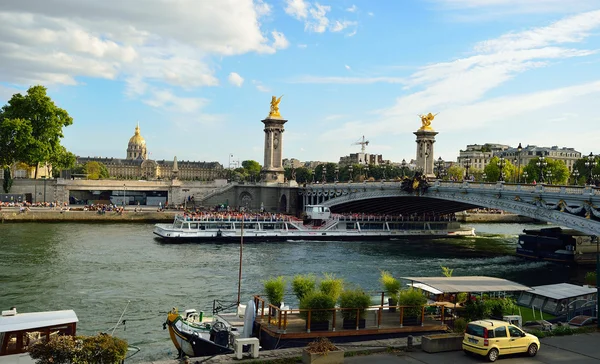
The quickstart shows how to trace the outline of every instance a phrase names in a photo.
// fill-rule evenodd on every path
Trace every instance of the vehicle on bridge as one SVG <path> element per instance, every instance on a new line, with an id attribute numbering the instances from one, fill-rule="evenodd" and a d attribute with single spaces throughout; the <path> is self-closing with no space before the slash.
<path id="1" fill-rule="evenodd" d="M 239 242 L 243 233 L 244 241 L 287 241 L 291 240 L 350 241 L 401 239 L 413 237 L 445 237 L 474 236 L 474 228 L 462 227 L 456 221 L 440 219 L 433 221 L 406 217 L 365 214 L 332 214 L 328 207 L 317 205 L 306 205 L 304 219 L 286 215 L 265 213 L 253 214 L 232 212 L 187 214 L 176 216 L 172 224 L 155 224 L 154 234 L 166 241 L 174 241 Z"/>

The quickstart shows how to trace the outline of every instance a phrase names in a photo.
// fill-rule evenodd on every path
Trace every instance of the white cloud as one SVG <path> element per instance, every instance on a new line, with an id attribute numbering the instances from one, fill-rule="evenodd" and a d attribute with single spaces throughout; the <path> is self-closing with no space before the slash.
<path id="1" fill-rule="evenodd" d="M 318 4 L 318 2 L 312 3 L 302 0 L 286 0 L 285 12 L 296 19 L 304 22 L 305 31 L 319 33 L 323 33 L 328 30 L 332 32 L 339 32 L 351 26 L 357 27 L 357 21 L 339 20 L 330 21 L 328 14 L 331 10 L 331 6 Z M 346 9 L 346 10 L 351 12 L 356 10 L 356 6 Z M 352 33 L 353 36 L 356 32 L 356 28 Z"/>
<path id="2" fill-rule="evenodd" d="M 308 14 L 308 9 L 309 5 L 303 0 L 286 0 L 286 6 L 284 10 L 288 14 L 299 20 L 306 19 Z"/>
<path id="3" fill-rule="evenodd" d="M 309 10 L 311 20 L 308 20 L 305 24 L 305 30 L 321 33 L 325 32 L 329 24 L 329 20 L 326 16 L 327 12 L 331 10 L 331 6 L 326 6 L 315 3 Z"/>
<path id="4" fill-rule="evenodd" d="M 513 12 L 537 13 L 544 12 L 570 12 L 588 10 L 592 8 L 597 7 L 598 3 L 594 0 L 570 0 L 567 7 L 564 0 L 484 0 L 431 0 L 451 8 L 460 9 L 503 8 Z"/>
<path id="5" fill-rule="evenodd" d="M 150 97 L 142 101 L 151 106 L 158 108 L 164 108 L 171 111 L 179 113 L 195 113 L 207 103 L 207 100 L 201 98 L 183 97 L 176 96 L 171 90 L 163 89 L 154 89 L 150 91 Z"/>
<path id="6" fill-rule="evenodd" d="M 348 70 L 352 69 L 351 68 L 349 65 L 345 65 L 345 68 Z"/>
<path id="7" fill-rule="evenodd" d="M 333 32 L 338 32 L 343 30 L 350 26 L 356 26 L 358 22 L 352 21 L 348 21 L 344 20 L 340 21 L 341 20 L 337 20 L 331 25 L 330 30 Z"/>
<path id="8" fill-rule="evenodd" d="M 372 17 L 375 15 L 373 12 L 368 12 L 367 14 Z"/>
<path id="9" fill-rule="evenodd" d="M 262 84 L 263 83 L 257 80 L 253 80 L 252 82 L 255 86 L 258 91 L 267 93 L 271 91 L 270 88 L 267 87 Z"/>
<path id="10" fill-rule="evenodd" d="M 391 77 L 337 77 L 327 76 L 323 77 L 315 76 L 304 76 L 289 80 L 290 83 L 309 84 L 313 83 L 316 84 L 363 84 L 386 83 L 396 84 L 397 83 L 404 83 L 407 81 L 403 78 Z"/>
<path id="11" fill-rule="evenodd" d="M 307 48 L 307 44 L 298 44 L 297 47 L 303 49 Z"/>
<path id="12" fill-rule="evenodd" d="M 126 93 L 132 95 L 147 92 L 138 88 L 149 82 L 164 82 L 173 86 L 188 88 L 219 85 L 210 58 L 232 56 L 252 52 L 269 54 L 283 48 L 287 41 L 282 33 L 274 31 L 272 45 L 261 27 L 260 17 L 270 13 L 270 6 L 263 1 L 239 0 L 221 0 L 214 2 L 184 0 L 174 3 L 157 0 L 147 0 L 141 8 L 137 2 L 121 2 L 86 0 L 74 1 L 68 0 L 31 0 L 23 2 L 1 2 L 0 8 L 0 79 L 8 83 L 21 84 L 39 83 L 76 85 L 78 77 L 113 79 L 122 78 L 127 80 Z"/>
<path id="13" fill-rule="evenodd" d="M 354 3 L 353 5 L 347 8 L 346 9 L 347 12 L 351 12 L 353 13 L 357 11 L 358 9 L 356 5 Z"/>
<path id="14" fill-rule="evenodd" d="M 229 83 L 235 86 L 240 87 L 243 85 L 244 80 L 239 74 L 235 72 L 231 72 L 228 77 L 228 79 Z"/>
<path id="15" fill-rule="evenodd" d="M 284 49 L 288 47 L 289 45 L 289 41 L 288 41 L 283 33 L 275 31 L 272 31 L 272 35 L 274 39 L 273 46 L 274 49 Z"/>

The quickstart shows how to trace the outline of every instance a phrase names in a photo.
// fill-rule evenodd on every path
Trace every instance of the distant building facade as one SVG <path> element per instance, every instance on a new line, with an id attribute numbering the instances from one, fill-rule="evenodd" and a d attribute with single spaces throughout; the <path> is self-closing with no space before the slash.
<path id="1" fill-rule="evenodd" d="M 341 166 L 347 166 L 356 164 L 365 165 L 380 165 L 385 163 L 381 154 L 374 154 L 364 153 L 352 153 L 347 156 L 340 157 L 339 164 Z"/>
<path id="2" fill-rule="evenodd" d="M 295 158 L 285 158 L 287 159 L 283 159 L 282 163 L 284 168 L 291 168 L 295 169 L 304 166 L 304 163 L 299 160 Z"/>
<path id="3" fill-rule="evenodd" d="M 84 164 L 93 161 L 102 163 L 106 166 L 111 177 L 122 179 L 145 179 L 149 180 L 178 178 L 184 180 L 202 180 L 206 181 L 221 178 L 225 175 L 223 167 L 220 163 L 214 162 L 176 161 L 175 157 L 173 161 L 159 160 L 152 160 L 147 158 L 147 149 L 145 139 L 141 136 L 139 125 L 135 128 L 135 134 L 129 140 L 126 153 L 127 159 L 94 157 L 77 157 L 77 164 Z"/>
<path id="4" fill-rule="evenodd" d="M 540 147 L 533 145 L 528 145 L 522 148 L 520 153 L 517 148 L 509 148 L 498 154 L 509 160 L 514 164 L 520 162 L 521 166 L 527 165 L 532 159 L 536 159 L 542 156 L 555 160 L 560 160 L 564 162 L 571 173 L 576 161 L 582 158 L 581 153 L 573 148 L 564 147 L 560 148 L 558 146 L 546 147 Z"/>
<path id="5" fill-rule="evenodd" d="M 465 165 L 467 158 L 470 162 L 470 168 L 482 170 L 484 169 L 492 158 L 502 152 L 510 148 L 510 146 L 501 144 L 490 143 L 486 143 L 482 145 L 477 144 L 467 145 L 467 149 L 459 151 L 459 155 L 456 162 L 461 166 Z"/>

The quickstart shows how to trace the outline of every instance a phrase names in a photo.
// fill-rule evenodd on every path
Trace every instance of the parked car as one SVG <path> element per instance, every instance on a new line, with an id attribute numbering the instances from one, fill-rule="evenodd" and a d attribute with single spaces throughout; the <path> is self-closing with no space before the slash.
<path id="1" fill-rule="evenodd" d="M 536 336 L 526 333 L 516 326 L 504 321 L 496 320 L 480 320 L 468 323 L 464 336 L 462 344 L 463 351 L 467 354 L 473 353 L 484 356 L 491 362 L 496 361 L 500 355 L 520 353 L 526 353 L 532 357 L 536 355 L 540 347 L 540 341 Z"/>

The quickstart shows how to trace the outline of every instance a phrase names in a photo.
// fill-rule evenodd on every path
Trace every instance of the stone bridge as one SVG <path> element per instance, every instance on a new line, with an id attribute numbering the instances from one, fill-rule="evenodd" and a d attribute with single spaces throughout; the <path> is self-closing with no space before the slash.
<path id="1" fill-rule="evenodd" d="M 470 182 L 453 182 L 433 181 L 427 191 L 420 193 L 402 191 L 400 182 L 386 182 L 311 184 L 299 189 L 300 201 L 303 205 L 312 204 L 321 204 L 329 207 L 335 212 L 352 212 L 394 214 L 451 213 L 479 207 L 498 209 L 533 218 L 574 229 L 591 235 L 600 235 L 600 189 L 588 186 L 521 185 L 517 184 Z"/>

